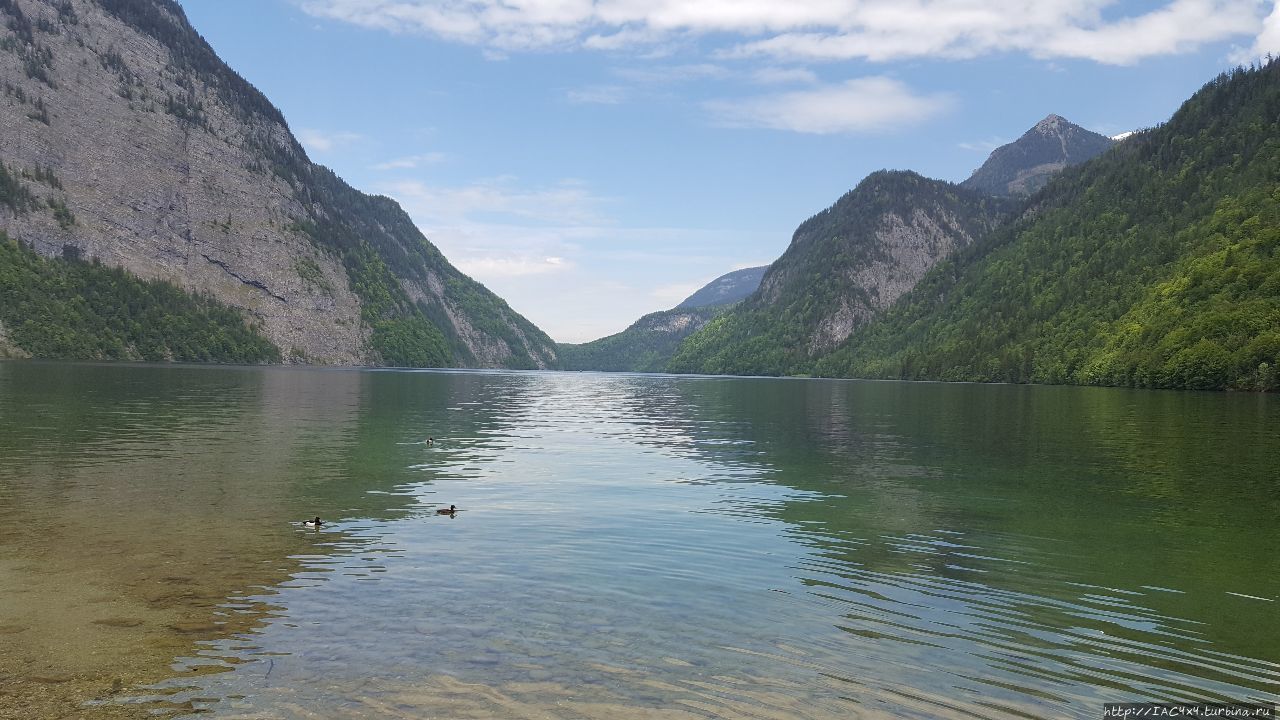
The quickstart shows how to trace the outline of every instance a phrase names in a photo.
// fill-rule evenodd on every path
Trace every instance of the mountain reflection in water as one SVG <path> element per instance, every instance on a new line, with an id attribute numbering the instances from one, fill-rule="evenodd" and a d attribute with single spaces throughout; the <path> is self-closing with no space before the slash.
<path id="1" fill-rule="evenodd" d="M 0 632 L 7 632 L 0 655 L 0 707 L 90 707 L 101 715 L 200 710 L 227 717 L 683 717 L 1098 717 L 1102 703 L 1145 700 L 1276 701 L 1280 678 L 1280 582 L 1270 567 L 1280 548 L 1274 475 L 1278 406 L 1271 397 L 1092 389 L 541 373 L 383 372 L 0 363 L 0 515 L 3 585 L 24 590 L 0 595 Z M 298 523 L 317 514 L 328 521 L 318 533 Z"/>

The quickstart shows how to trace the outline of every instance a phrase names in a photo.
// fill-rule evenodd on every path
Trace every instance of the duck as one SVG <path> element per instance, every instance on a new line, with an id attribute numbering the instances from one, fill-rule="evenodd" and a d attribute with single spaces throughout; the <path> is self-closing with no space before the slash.
<path id="1" fill-rule="evenodd" d="M 451 515 L 455 514 L 457 510 L 455 505 L 450 505 L 448 509 L 442 508 L 437 510 L 435 514 L 442 515 Z"/>
<path id="2" fill-rule="evenodd" d="M 313 520 L 308 520 L 303 522 L 304 526 L 313 528 L 317 528 L 322 527 L 323 523 L 320 517 L 316 516 Z"/>
<path id="3" fill-rule="evenodd" d="M 434 440 L 432 437 L 428 437 L 425 443 L 429 446 L 433 446 L 434 444 Z"/>

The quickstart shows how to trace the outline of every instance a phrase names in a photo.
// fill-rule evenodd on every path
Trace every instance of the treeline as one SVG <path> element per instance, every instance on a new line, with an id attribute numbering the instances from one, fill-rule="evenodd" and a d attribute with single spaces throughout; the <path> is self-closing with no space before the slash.
<path id="1" fill-rule="evenodd" d="M 0 232 L 0 332 L 9 344 L 36 358 L 54 358 L 241 363 L 280 363 L 281 352 L 237 311 L 211 299 L 193 296 L 166 282 L 141 280 L 119 269 L 73 259 L 47 259 Z"/>
<path id="2" fill-rule="evenodd" d="M 582 344 L 563 344 L 559 346 L 562 365 L 565 370 L 591 370 L 611 372 L 663 372 L 682 341 L 725 310 L 727 306 L 720 305 L 662 311 L 645 315 L 622 332 Z"/>
<path id="3" fill-rule="evenodd" d="M 1280 65 L 1271 61 L 1263 67 L 1234 70 L 1210 82 L 1161 127 L 1138 134 L 1100 158 L 1062 173 L 1034 198 L 1022 218 L 938 266 L 885 316 L 850 338 L 843 348 L 816 364 L 816 373 L 829 376 L 1116 385 L 1157 388 L 1275 390 L 1280 359 Z"/>

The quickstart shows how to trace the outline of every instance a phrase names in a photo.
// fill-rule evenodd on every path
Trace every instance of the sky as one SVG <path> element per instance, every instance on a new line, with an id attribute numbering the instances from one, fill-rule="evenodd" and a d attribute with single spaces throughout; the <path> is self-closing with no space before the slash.
<path id="1" fill-rule="evenodd" d="M 879 169 L 907 169 L 955 183 L 965 179 L 998 145 L 1011 142 L 1051 112 L 1107 136 L 1160 124 L 1203 84 L 1225 69 L 1280 50 L 1280 9 L 1268 0 L 180 0 L 192 23 L 224 60 L 277 104 L 310 156 L 362 191 L 393 197 L 454 265 L 492 290 L 559 342 L 584 342 L 620 331 L 646 313 L 671 308 L 705 283 L 731 270 L 770 263 L 784 252 L 796 227 Z"/>

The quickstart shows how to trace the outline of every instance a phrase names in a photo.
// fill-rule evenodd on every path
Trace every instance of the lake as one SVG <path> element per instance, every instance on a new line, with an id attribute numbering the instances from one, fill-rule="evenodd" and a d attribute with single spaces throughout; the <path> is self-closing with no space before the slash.
<path id="1" fill-rule="evenodd" d="M 556 373 L 431 372 L 0 362 L 0 717 L 137 717 L 202 713 L 224 718 L 952 718 L 1101 717 L 1103 702 L 1280 700 L 1280 397 L 1115 389 Z M 328 521 L 317 531 L 300 524 L 316 514 Z"/>

